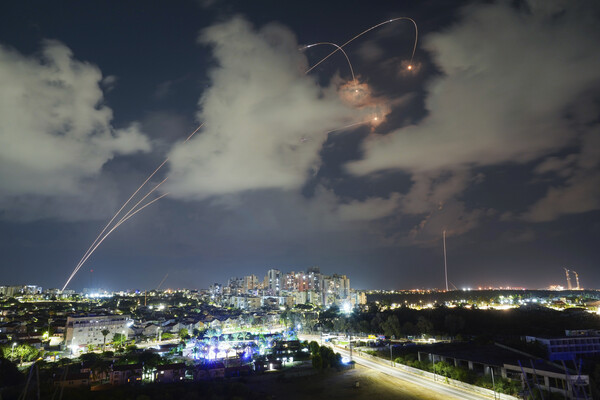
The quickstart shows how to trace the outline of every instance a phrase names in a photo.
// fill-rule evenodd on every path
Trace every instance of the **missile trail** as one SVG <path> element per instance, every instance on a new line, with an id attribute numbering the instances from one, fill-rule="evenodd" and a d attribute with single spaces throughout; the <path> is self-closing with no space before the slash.
<path id="1" fill-rule="evenodd" d="M 346 52 L 338 45 L 334 43 L 330 42 L 317 42 L 319 43 L 315 43 L 308 45 L 305 46 L 301 49 L 303 50 L 320 45 L 329 45 L 333 46 L 337 48 L 337 51 L 341 51 L 345 57 L 348 63 L 352 77 L 352 81 L 355 81 L 355 76 L 353 68 L 348 56 Z M 312 68 L 305 72 L 305 74 L 308 74 Z M 325 60 L 320 60 L 323 61 Z"/>
<path id="2" fill-rule="evenodd" d="M 123 218 L 105 234 L 101 238 L 95 245 L 84 259 L 82 260 L 82 266 L 87 260 L 106 238 L 116 229 L 123 223 L 145 208 L 164 197 L 170 193 L 165 193 L 160 196 L 154 199 L 143 206 L 136 210 L 128 216 Z M 69 279 L 65 285 L 62 290 L 66 287 L 75 274 L 73 274 Z"/>
<path id="3" fill-rule="evenodd" d="M 151 194 L 163 184 L 168 178 L 167 176 L 165 179 L 156 185 L 126 213 L 117 223 L 117 226 L 124 222 L 126 217 L 130 216 L 135 209 Z M 81 261 L 77 266 L 71 275 L 71 279 L 79 271 L 88 257 L 86 256 L 91 256 L 94 250 L 92 250 L 84 256 L 86 260 Z"/>
<path id="4" fill-rule="evenodd" d="M 140 200 L 124 214 L 112 228 L 109 228 L 121 213 L 139 192 L 168 161 L 168 156 L 146 179 L 123 204 L 104 227 L 86 251 L 67 280 L 62 289 L 64 291 L 70 282 L 85 263 L 102 242 L 117 228 L 140 211 L 167 195 L 168 193 L 163 194 L 160 196 L 138 208 L 142 202 L 168 179 L 168 176 L 162 181 L 156 185 Z M 415 28 L 415 37 L 413 49 L 411 56 L 411 64 L 415 54 L 418 41 L 418 28 L 416 23 L 412 18 L 406 17 L 399 17 L 382 22 L 367 29 L 352 38 L 340 46 L 334 43 L 328 42 L 320 42 L 304 46 L 301 50 L 307 49 L 319 45 L 330 45 L 336 47 L 333 51 L 307 70 L 305 72 L 306 75 L 338 51 L 342 52 L 348 63 L 352 76 L 353 81 L 355 81 L 354 70 L 347 54 L 343 48 L 355 40 L 374 29 L 389 23 L 401 20 L 408 20 L 412 22 Z M 329 133 L 369 122 L 370 121 L 362 121 L 326 132 Z M 184 143 L 186 143 L 203 127 L 204 123 L 202 123 L 188 136 Z M 412 65 L 408 65 L 408 69 L 412 69 Z"/>
<path id="5" fill-rule="evenodd" d="M 168 162 L 169 158 L 167 157 L 146 179 L 125 202 L 104 227 L 86 251 L 67 280 L 62 289 L 64 291 L 69 283 L 94 250 L 98 247 L 97 244 L 99 240 L 104 240 L 105 237 L 124 221 L 130 218 L 122 219 L 116 224 L 114 228 L 110 230 L 108 234 L 103 237 L 103 235 L 117 217 L 136 195 L 164 165 Z M 186 139 L 183 143 L 186 143 L 203 127 L 204 123 L 201 123 Z M 164 181 L 164 180 L 143 197 L 145 198 L 160 186 Z M 139 202 L 124 215 L 126 216 L 130 214 L 140 202 Z M 132 215 L 138 212 L 134 212 Z M 165 197 L 162 196 L 158 198 Z"/>
<path id="6" fill-rule="evenodd" d="M 416 22 L 412 18 L 408 17 L 399 17 L 382 22 L 369 28 L 355 36 L 343 44 L 337 49 L 333 51 L 328 55 L 322 59 L 317 63 L 307 70 L 306 73 L 311 71 L 334 54 L 355 40 L 367 33 L 379 27 L 389 23 L 401 20 L 408 20 L 412 22 L 415 28 L 415 37 L 413 49 L 411 57 L 411 63 L 412 63 L 416 50 L 418 39 L 418 28 Z"/>
<path id="7" fill-rule="evenodd" d="M 338 131 L 342 130 L 355 126 L 369 123 L 370 121 L 371 123 L 371 119 L 368 120 L 354 123 L 348 125 L 325 132 L 325 134 L 327 134 Z"/>

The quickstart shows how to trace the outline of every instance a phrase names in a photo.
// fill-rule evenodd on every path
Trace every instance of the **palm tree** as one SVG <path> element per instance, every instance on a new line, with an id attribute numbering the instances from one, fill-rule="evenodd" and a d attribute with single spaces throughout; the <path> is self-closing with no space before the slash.
<path id="1" fill-rule="evenodd" d="M 109 330 L 105 328 L 101 332 L 103 335 L 104 336 L 103 351 L 105 351 L 106 337 L 110 332 Z"/>

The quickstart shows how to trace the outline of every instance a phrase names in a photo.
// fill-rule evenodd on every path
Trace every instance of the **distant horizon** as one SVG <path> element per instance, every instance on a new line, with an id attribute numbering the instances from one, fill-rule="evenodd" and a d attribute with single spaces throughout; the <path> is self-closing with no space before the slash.
<path id="1" fill-rule="evenodd" d="M 377 288 L 366 289 L 353 287 L 351 283 L 351 289 L 363 292 L 375 291 L 406 292 L 418 292 L 422 291 L 445 292 L 471 292 L 494 291 L 528 291 L 561 292 L 599 292 L 600 288 L 561 289 L 539 288 L 515 287 L 508 287 L 504 286 L 492 287 L 462 288 L 446 290 L 442 288 L 428 288 L 424 287 L 418 288 L 411 288 L 395 289 L 383 288 L 375 289 Z M 140 292 L 161 291 L 159 292 L 170 291 L 199 290 L 208 290 L 210 286 L 193 288 L 191 287 L 167 287 L 158 289 L 154 288 L 150 289 L 131 288 L 123 289 L 112 289 L 105 287 L 84 287 L 78 290 L 67 287 L 64 291 L 74 291 L 79 294 L 86 290 L 103 290 L 109 293 L 114 292 Z M 0 282 L 0 287 L 11 287 L 34 286 L 40 287 L 44 290 L 59 290 L 59 288 L 53 287 L 45 287 L 42 285 L 32 283 L 26 284 L 7 284 Z M 223 282 L 214 282 L 224 284 Z"/>

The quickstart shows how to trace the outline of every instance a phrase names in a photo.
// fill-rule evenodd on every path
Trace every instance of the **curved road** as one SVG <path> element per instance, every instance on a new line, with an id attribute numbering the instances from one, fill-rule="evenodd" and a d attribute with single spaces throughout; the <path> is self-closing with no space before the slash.
<path id="1" fill-rule="evenodd" d="M 352 359 L 357 363 L 368 368 L 371 368 L 391 376 L 420 386 L 424 388 L 441 394 L 451 399 L 472 400 L 487 400 L 494 398 L 491 396 L 487 396 L 469 391 L 461 388 L 450 386 L 441 382 L 437 382 L 425 377 L 408 372 L 400 369 L 387 366 L 360 356 L 357 352 L 352 352 Z M 344 357 L 350 357 L 349 351 L 331 345 L 327 343 L 333 349 Z M 306 335 L 302 335 L 302 340 L 314 340 L 318 342 L 319 337 L 314 337 Z"/>

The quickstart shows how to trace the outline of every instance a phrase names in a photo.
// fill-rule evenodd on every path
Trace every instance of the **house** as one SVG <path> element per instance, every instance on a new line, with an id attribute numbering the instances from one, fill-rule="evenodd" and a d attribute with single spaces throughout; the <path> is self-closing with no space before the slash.
<path id="1" fill-rule="evenodd" d="M 162 330 L 164 332 L 168 332 L 174 334 L 178 334 L 179 324 L 175 322 L 170 322 L 170 323 L 163 325 Z"/>
<path id="2" fill-rule="evenodd" d="M 254 362 L 254 367 L 256 372 L 261 372 L 275 370 L 281 370 L 282 368 L 282 361 L 280 360 L 258 360 Z"/>
<path id="3" fill-rule="evenodd" d="M 90 373 L 73 373 L 67 375 L 64 380 L 59 380 L 54 382 L 54 385 L 64 387 L 76 387 L 89 386 L 90 380 Z"/>
<path id="4" fill-rule="evenodd" d="M 162 332 L 162 328 L 158 325 L 153 323 L 150 323 L 143 328 L 142 333 L 143 336 L 157 336 L 158 334 L 159 328 Z"/>
<path id="5" fill-rule="evenodd" d="M 182 381 L 185 379 L 185 374 L 186 368 L 184 363 L 175 363 L 171 364 L 160 365 L 156 367 L 155 377 L 155 381 L 161 383 L 170 383 Z"/>
<path id="6" fill-rule="evenodd" d="M 110 383 L 113 385 L 120 385 L 130 383 L 141 383 L 142 377 L 143 368 L 142 364 L 129 364 L 127 365 L 114 365 L 110 374 Z"/>
<path id="7" fill-rule="evenodd" d="M 102 366 L 98 365 L 96 361 L 86 361 L 81 363 L 79 373 L 85 373 L 89 374 L 92 382 L 97 381 L 101 381 L 107 379 L 109 375 L 109 365 L 103 362 Z"/>
<path id="8" fill-rule="evenodd" d="M 199 365 L 194 371 L 194 380 L 203 380 L 221 378 L 225 378 L 225 368 L 223 363 L 217 362 L 210 363 Z"/>
<path id="9" fill-rule="evenodd" d="M 210 321 L 208 325 L 209 325 L 210 329 L 219 330 L 223 329 L 222 328 L 222 322 L 215 318 L 211 321 Z"/>
<path id="10" fill-rule="evenodd" d="M 300 342 L 297 340 L 293 340 L 291 341 L 280 341 L 276 342 L 272 349 L 273 355 L 277 356 L 281 356 L 285 357 L 292 356 L 297 352 L 300 351 Z"/>

